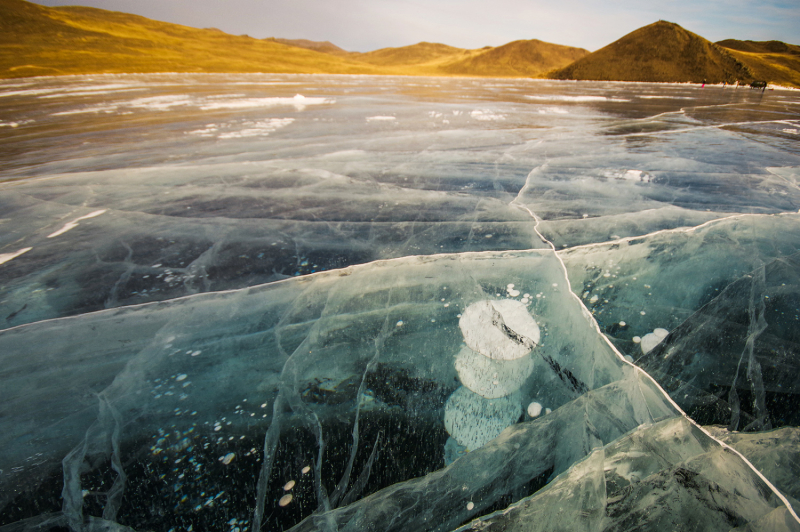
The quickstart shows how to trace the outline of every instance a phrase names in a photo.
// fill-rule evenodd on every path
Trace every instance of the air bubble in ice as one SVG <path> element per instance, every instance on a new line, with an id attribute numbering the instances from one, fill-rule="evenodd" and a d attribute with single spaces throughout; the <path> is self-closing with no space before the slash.
<path id="1" fill-rule="evenodd" d="M 278 503 L 280 507 L 284 507 L 291 503 L 293 496 L 292 494 L 288 494 L 281 497 L 281 498 Z"/>

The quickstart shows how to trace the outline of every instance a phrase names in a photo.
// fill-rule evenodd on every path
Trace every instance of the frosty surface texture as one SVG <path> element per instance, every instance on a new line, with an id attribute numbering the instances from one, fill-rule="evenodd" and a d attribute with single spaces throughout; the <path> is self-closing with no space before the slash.
<path id="1" fill-rule="evenodd" d="M 796 92 L 653 84 L 334 76 L 169 74 L 39 78 L 0 82 L 0 449 L 0 530 L 454 531 L 678 529 L 794 531 L 800 529 L 795 511 L 800 347 L 800 138 L 800 97 Z"/>

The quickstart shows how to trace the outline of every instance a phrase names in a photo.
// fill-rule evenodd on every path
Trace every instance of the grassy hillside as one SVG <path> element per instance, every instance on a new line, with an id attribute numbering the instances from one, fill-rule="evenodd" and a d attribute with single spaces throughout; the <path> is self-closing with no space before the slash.
<path id="1" fill-rule="evenodd" d="M 728 39 L 715 43 L 729 49 L 745 52 L 767 54 L 788 54 L 800 56 L 800 46 L 785 43 L 781 41 L 743 41 L 732 39 Z"/>
<path id="2" fill-rule="evenodd" d="M 214 72 L 321 73 L 486 76 L 536 76 L 553 67 L 568 65 L 576 56 L 575 49 L 536 41 L 518 41 L 502 47 L 477 50 L 466 50 L 445 45 L 425 42 L 410 46 L 378 50 L 364 54 L 348 52 L 328 42 L 271 38 L 260 40 L 245 36 L 233 36 L 216 29 L 199 29 L 156 21 L 134 15 L 85 7 L 48 8 L 20 0 L 0 0 L 0 78 L 87 73 Z"/>
<path id="3" fill-rule="evenodd" d="M 518 40 L 499 47 L 484 50 L 441 67 L 441 71 L 453 74 L 466 74 L 490 76 L 521 76 L 538 77 L 551 70 L 565 66 L 589 54 L 586 49 L 558 45 L 537 40 Z"/>
<path id="4" fill-rule="evenodd" d="M 728 50 L 735 58 L 748 67 L 756 79 L 763 80 L 776 84 L 800 87 L 800 46 L 784 43 L 780 41 L 741 41 L 730 39 L 716 43 Z"/>
<path id="5" fill-rule="evenodd" d="M 426 66 L 435 68 L 440 64 L 456 57 L 461 57 L 464 53 L 469 54 L 471 51 L 437 43 L 421 42 L 413 45 L 394 48 L 386 48 L 360 54 L 353 54 L 358 60 L 378 66 L 397 67 Z"/>
<path id="6" fill-rule="evenodd" d="M 296 47 L 303 48 L 329 54 L 343 56 L 351 55 L 351 53 L 339 47 L 328 41 L 314 41 L 306 39 L 288 39 L 271 37 L 265 40 Z"/>
<path id="7" fill-rule="evenodd" d="M 589 55 L 587 50 L 532 40 L 513 41 L 503 46 L 464 50 L 443 44 L 424 42 L 409 46 L 358 53 L 347 52 L 331 43 L 297 39 L 262 39 L 230 35 L 214 28 L 200 29 L 156 21 L 134 15 L 85 7 L 48 8 L 22 0 L 0 0 L 0 78 L 89 73 L 228 72 L 376 74 L 448 76 L 534 77 L 585 80 L 731 82 L 757 79 L 800 87 L 800 47 L 776 41 L 761 42 L 728 40 L 715 44 L 672 23 L 662 21 L 646 26 Z"/>
<path id="8" fill-rule="evenodd" d="M 298 47 L 241 36 L 229 35 L 214 29 L 199 29 L 160 22 L 133 15 L 85 7 L 46 8 L 20 0 L 0 0 L 0 78 L 83 73 L 212 72 L 360 73 L 369 74 L 381 73 L 374 66 Z"/>
<path id="9" fill-rule="evenodd" d="M 749 67 L 730 51 L 686 30 L 674 23 L 660 21 L 634 31 L 611 44 L 579 60 L 565 68 L 549 73 L 549 77 L 560 79 L 603 80 L 663 82 L 702 82 L 715 83 L 752 80 L 757 76 Z"/>

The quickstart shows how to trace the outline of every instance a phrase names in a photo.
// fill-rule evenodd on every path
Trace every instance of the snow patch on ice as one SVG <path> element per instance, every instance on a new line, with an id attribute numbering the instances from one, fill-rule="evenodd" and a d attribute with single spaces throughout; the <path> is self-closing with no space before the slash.
<path id="1" fill-rule="evenodd" d="M 469 114 L 475 119 L 481 121 L 502 121 L 506 119 L 506 116 L 502 114 L 498 114 L 488 110 L 474 110 Z"/>
<path id="2" fill-rule="evenodd" d="M 555 101 L 578 102 L 629 102 L 632 100 L 620 98 L 611 98 L 603 96 L 594 96 L 584 95 L 580 96 L 562 95 L 525 95 L 526 98 L 539 101 Z"/>
<path id="3" fill-rule="evenodd" d="M 366 117 L 366 121 L 368 122 L 383 121 L 395 121 L 397 117 L 391 116 L 369 116 L 371 117 Z"/>
<path id="4" fill-rule="evenodd" d="M 103 214 L 103 213 L 107 212 L 107 209 L 101 209 L 103 210 L 98 210 L 78 218 L 72 221 L 65 224 L 62 228 L 47 236 L 47 238 L 53 238 L 61 235 L 73 229 L 79 225 L 77 222 L 87 219 L 93 218 Z"/>
<path id="5" fill-rule="evenodd" d="M 545 107 L 538 110 L 539 114 L 569 114 L 569 111 L 565 109 L 557 107 Z"/>
<path id="6" fill-rule="evenodd" d="M 251 123 L 251 126 L 239 131 L 232 131 L 219 134 L 217 138 L 221 139 L 244 138 L 263 136 L 267 136 L 271 133 L 277 130 L 287 126 L 294 122 L 294 118 L 284 118 L 282 119 L 272 119 Z"/>
<path id="7" fill-rule="evenodd" d="M 11 253 L 0 254 L 0 264 L 3 264 L 33 249 L 32 247 L 26 247 L 28 248 L 23 248 L 15 252 Z"/>
<path id="8" fill-rule="evenodd" d="M 216 110 L 233 109 L 256 108 L 283 106 L 293 106 L 300 111 L 311 105 L 318 105 L 334 103 L 334 100 L 317 97 L 308 97 L 298 94 L 292 98 L 282 97 L 248 98 L 229 100 L 224 100 L 211 103 L 206 103 L 200 106 L 200 110 Z"/>

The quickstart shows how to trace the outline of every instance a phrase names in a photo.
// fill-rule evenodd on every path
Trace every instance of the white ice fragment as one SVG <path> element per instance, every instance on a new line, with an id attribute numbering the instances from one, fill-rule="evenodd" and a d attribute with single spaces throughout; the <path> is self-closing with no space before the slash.
<path id="1" fill-rule="evenodd" d="M 227 465 L 231 463 L 235 457 L 235 453 L 229 453 L 219 458 L 219 462 L 220 461 L 225 465 Z"/>
<path id="2" fill-rule="evenodd" d="M 644 311 L 640 311 L 640 315 L 644 316 L 645 314 L 646 316 L 646 312 Z"/>
<path id="3" fill-rule="evenodd" d="M 283 490 L 285 491 L 289 491 L 294 487 L 296 483 L 294 480 L 290 480 L 283 486 Z"/>
<path id="4" fill-rule="evenodd" d="M 186 374 L 180 374 L 176 377 L 175 381 L 180 382 L 186 379 L 188 375 Z"/>
<path id="5" fill-rule="evenodd" d="M 396 324 L 397 327 L 399 327 L 403 326 L 403 321 L 401 320 L 399 320 Z"/>
<path id="6" fill-rule="evenodd" d="M 485 300 L 474 303 L 467 307 L 459 321 L 459 325 L 467 345 L 470 349 L 490 358 L 501 360 L 512 360 L 526 356 L 540 341 L 540 331 L 538 325 L 529 313 L 527 307 L 518 301 L 508 299 L 504 300 Z"/>
<path id="7" fill-rule="evenodd" d="M 201 354 L 201 351 L 199 350 L 197 350 L 192 352 L 189 354 L 193 357 L 197 356 Z"/>
<path id="8" fill-rule="evenodd" d="M 466 507 L 468 511 L 472 511 L 473 510 L 475 505 L 473 505 L 475 504 L 471 501 L 467 503 Z"/>
<path id="9" fill-rule="evenodd" d="M 527 408 L 527 414 L 532 418 L 537 418 L 541 413 L 543 408 L 541 404 L 537 402 L 531 402 Z"/>
<path id="10" fill-rule="evenodd" d="M 12 253 L 0 254 L 0 264 L 3 264 L 29 251 L 33 249 L 32 247 L 26 247 L 28 248 L 23 248 L 17 251 Z"/>
<path id="11" fill-rule="evenodd" d="M 637 336 L 634 336 L 632 339 L 633 342 L 637 344 L 639 344 L 641 341 L 641 337 Z"/>
<path id="12" fill-rule="evenodd" d="M 545 415 L 549 415 L 552 411 L 552 409 L 550 408 L 546 408 L 545 411 Z"/>
<path id="13" fill-rule="evenodd" d="M 624 321 L 620 321 L 619 324 L 619 326 L 624 327 L 626 326 L 626 322 Z"/>
<path id="14" fill-rule="evenodd" d="M 494 399 L 486 399 L 462 386 L 457 389 L 448 399 L 445 406 L 444 422 L 446 430 L 459 444 L 470 450 L 474 450 L 489 442 L 497 436 L 507 427 L 516 422 L 520 415 L 521 408 L 517 401 L 509 397 Z"/>
<path id="15" fill-rule="evenodd" d="M 599 299 L 598 295 L 594 294 L 596 295 L 592 295 L 592 296 L 590 299 L 590 303 L 594 303 L 598 301 Z"/>
<path id="16" fill-rule="evenodd" d="M 530 354 L 514 360 L 497 360 L 489 358 L 472 350 L 464 345 L 456 357 L 455 366 L 461 383 L 472 391 L 486 398 L 497 398 L 506 396 L 519 389 L 533 371 L 534 361 Z"/>
<path id="17" fill-rule="evenodd" d="M 395 121 L 397 117 L 393 116 L 382 116 L 378 115 L 380 116 L 371 116 L 366 118 L 367 123 L 368 122 L 379 121 Z"/>
<path id="18" fill-rule="evenodd" d="M 312 469 L 308 466 L 305 466 L 301 471 L 301 473 L 304 475 L 311 471 L 309 470 Z"/>

